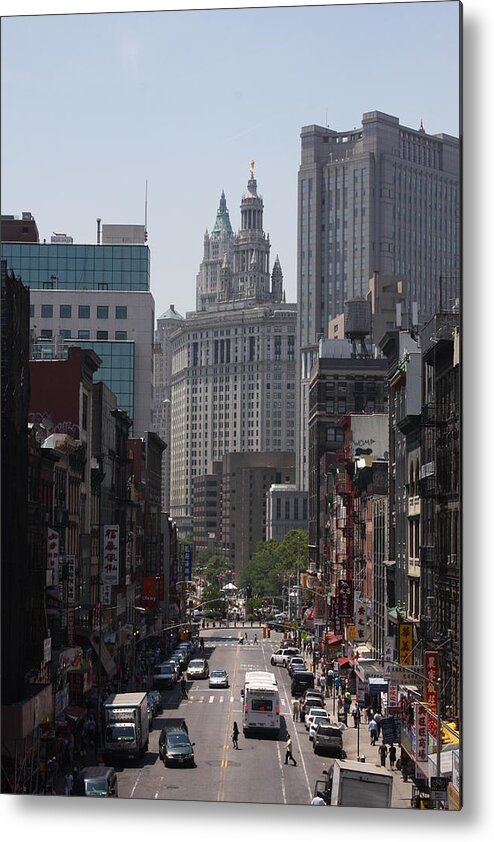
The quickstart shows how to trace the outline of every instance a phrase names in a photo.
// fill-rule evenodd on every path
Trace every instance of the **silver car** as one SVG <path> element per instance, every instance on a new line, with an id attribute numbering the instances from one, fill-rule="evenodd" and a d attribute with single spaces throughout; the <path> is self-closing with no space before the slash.
<path id="1" fill-rule="evenodd" d="M 229 684 L 229 680 L 227 672 L 224 670 L 212 670 L 209 676 L 209 688 L 228 688 Z"/>
<path id="2" fill-rule="evenodd" d="M 340 729 L 337 725 L 321 722 L 317 727 L 314 734 L 313 743 L 313 750 L 315 754 L 326 753 L 335 753 L 341 758 L 343 755 L 343 744 L 342 733 Z"/>

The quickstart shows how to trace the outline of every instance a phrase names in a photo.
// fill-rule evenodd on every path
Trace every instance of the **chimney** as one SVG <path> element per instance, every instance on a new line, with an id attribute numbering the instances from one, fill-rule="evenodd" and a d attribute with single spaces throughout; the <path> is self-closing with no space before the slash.
<path id="1" fill-rule="evenodd" d="M 174 304 L 170 304 L 170 310 L 173 312 L 175 312 L 175 309 Z"/>
<path id="2" fill-rule="evenodd" d="M 101 218 L 97 218 L 97 242 L 98 246 L 100 244 L 101 236 Z"/>

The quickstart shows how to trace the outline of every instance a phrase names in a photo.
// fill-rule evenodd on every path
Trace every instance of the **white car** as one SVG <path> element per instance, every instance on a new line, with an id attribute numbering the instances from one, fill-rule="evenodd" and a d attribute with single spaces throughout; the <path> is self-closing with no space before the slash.
<path id="1" fill-rule="evenodd" d="M 272 655 L 271 660 L 271 665 L 279 665 L 286 666 L 289 658 L 296 655 L 300 655 L 300 650 L 295 647 L 287 647 L 279 649 Z"/>
<path id="2" fill-rule="evenodd" d="M 321 716 L 326 716 L 328 719 L 329 717 L 327 713 L 324 708 L 320 707 L 311 707 L 305 717 L 305 726 L 306 730 L 309 730 L 310 725 L 314 717 Z"/>
<path id="3" fill-rule="evenodd" d="M 311 721 L 309 727 L 309 740 L 313 741 L 316 730 L 319 724 L 323 723 L 327 724 L 331 721 L 327 712 L 326 711 L 324 715 L 320 714 L 318 716 L 314 716 Z"/>

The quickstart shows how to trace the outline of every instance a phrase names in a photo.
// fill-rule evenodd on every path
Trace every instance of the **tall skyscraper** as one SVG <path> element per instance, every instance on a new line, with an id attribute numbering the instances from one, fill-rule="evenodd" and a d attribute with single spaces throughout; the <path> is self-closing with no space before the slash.
<path id="1" fill-rule="evenodd" d="M 417 302 L 419 317 L 443 309 L 450 309 L 460 294 L 460 146 L 458 138 L 444 134 L 428 135 L 422 125 L 416 130 L 401 125 L 398 118 L 378 111 L 363 114 L 361 127 L 342 132 L 315 125 L 303 127 L 301 133 L 301 160 L 298 185 L 298 332 L 300 351 L 298 363 L 299 401 L 298 424 L 298 482 L 307 489 L 307 399 L 310 368 L 317 357 L 317 340 L 327 335 L 328 321 L 343 312 L 345 300 L 366 295 L 370 278 L 375 272 L 405 278 L 407 292 L 406 309 L 412 313 L 412 303 Z"/>
<path id="2" fill-rule="evenodd" d="M 234 452 L 283 452 L 295 450 L 295 359 L 296 305 L 284 303 L 283 276 L 279 258 L 270 272 L 270 241 L 263 229 L 263 199 L 258 194 L 252 161 L 247 189 L 241 200 L 241 227 L 237 234 L 232 233 L 225 197 L 223 193 L 212 235 L 206 234 L 204 255 L 197 281 L 198 312 L 188 314 L 172 335 L 171 514 L 179 524 L 186 525 L 192 517 L 193 477 L 205 474 L 209 462 Z"/>

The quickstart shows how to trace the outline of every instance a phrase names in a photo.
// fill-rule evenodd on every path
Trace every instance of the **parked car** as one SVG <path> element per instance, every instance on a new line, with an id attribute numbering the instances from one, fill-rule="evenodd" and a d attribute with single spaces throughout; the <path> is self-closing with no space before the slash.
<path id="1" fill-rule="evenodd" d="M 329 716 L 325 709 L 321 707 L 311 707 L 308 711 L 305 716 L 305 720 L 304 721 L 306 730 L 308 731 L 311 723 L 315 716 L 326 716 L 329 720 Z"/>
<path id="2" fill-rule="evenodd" d="M 229 680 L 227 672 L 224 670 L 212 670 L 209 676 L 209 688 L 216 688 L 220 687 L 227 688 L 229 685 Z"/>
<path id="3" fill-rule="evenodd" d="M 185 654 L 181 651 L 177 650 L 173 652 L 170 660 L 172 660 L 176 662 L 180 671 L 183 671 L 186 667 L 186 661 Z"/>
<path id="4" fill-rule="evenodd" d="M 209 668 L 207 660 L 203 659 L 193 659 L 189 664 L 187 670 L 187 679 L 203 678 L 207 678 L 209 675 Z"/>
<path id="5" fill-rule="evenodd" d="M 157 691 L 161 691 L 163 689 L 169 689 L 174 686 L 177 680 L 178 666 L 176 663 L 166 662 L 154 667 L 153 672 L 153 686 Z"/>
<path id="6" fill-rule="evenodd" d="M 324 715 L 320 714 L 312 718 L 308 729 L 309 733 L 309 740 L 312 742 L 316 730 L 319 724 L 324 723 L 322 724 L 330 722 L 329 714 L 325 711 Z"/>
<path id="7" fill-rule="evenodd" d="M 272 655 L 271 660 L 271 665 L 277 665 L 286 666 L 290 656 L 300 655 L 300 651 L 298 648 L 291 646 L 293 647 L 281 647 Z"/>
<path id="8" fill-rule="evenodd" d="M 163 728 L 160 734 L 159 741 L 159 755 L 165 766 L 173 764 L 178 766 L 187 765 L 195 766 L 194 746 L 185 730 L 176 726 L 171 728 L 167 727 Z"/>
<path id="9" fill-rule="evenodd" d="M 323 696 L 319 692 L 309 689 L 303 695 L 300 707 L 300 719 L 303 723 L 305 721 L 305 717 L 309 709 L 316 706 L 324 709 L 325 703 Z M 294 680 L 292 678 L 292 686 Z M 292 696 L 293 694 L 293 688 L 292 690 Z"/>
<path id="10" fill-rule="evenodd" d="M 324 753 L 334 753 L 341 758 L 343 755 L 343 742 L 341 729 L 333 724 L 321 722 L 315 730 L 313 741 L 313 752 L 318 755 Z"/>
<path id="11" fill-rule="evenodd" d="M 118 786 L 117 777 L 114 767 L 101 766 L 85 767 L 79 772 L 74 781 L 73 796 L 105 797 L 118 797 Z"/>
<path id="12" fill-rule="evenodd" d="M 295 671 L 292 677 L 291 688 L 291 695 L 297 697 L 303 696 L 304 692 L 314 687 L 314 673 L 308 670 Z"/>
<path id="13" fill-rule="evenodd" d="M 288 673 L 291 677 L 293 673 L 293 667 L 298 664 L 302 669 L 307 670 L 306 666 L 305 661 L 303 657 L 299 655 L 294 655 L 296 656 L 291 656 L 288 660 L 287 665 L 287 669 Z"/>

